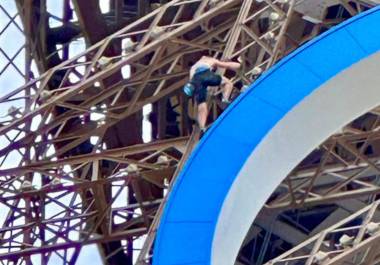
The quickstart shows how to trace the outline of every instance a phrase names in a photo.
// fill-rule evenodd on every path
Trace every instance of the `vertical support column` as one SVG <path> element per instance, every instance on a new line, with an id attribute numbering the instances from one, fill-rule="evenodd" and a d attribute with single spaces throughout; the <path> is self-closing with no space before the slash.
<path id="1" fill-rule="evenodd" d="M 46 0 L 40 0 L 40 23 L 39 21 L 40 27 L 39 26 L 40 34 L 40 43 L 42 50 L 42 54 L 47 54 L 46 38 L 47 38 L 46 32 L 47 26 L 48 21 L 46 11 Z"/>
<path id="2" fill-rule="evenodd" d="M 24 229 L 23 236 L 23 244 L 27 245 L 25 246 L 32 245 L 33 245 L 32 238 L 31 239 L 32 232 L 32 228 L 27 225 L 33 222 L 32 212 L 31 198 L 27 197 L 24 199 L 25 203 L 25 215 L 24 220 L 25 224 L 27 227 L 28 228 Z M 31 261 L 30 255 L 23 258 L 25 259 L 24 260 L 26 265 L 33 265 Z"/>
<path id="3" fill-rule="evenodd" d="M 148 4 L 149 6 L 149 1 L 145 0 L 137 0 L 137 16 L 140 17 L 144 16 L 148 11 L 149 7 Z"/>
<path id="4" fill-rule="evenodd" d="M 148 13 L 150 8 L 150 1 L 144 0 L 138 0 L 137 5 L 137 11 L 138 17 L 141 17 Z"/>
<path id="5" fill-rule="evenodd" d="M 186 97 L 182 92 L 178 97 L 179 97 L 180 111 L 180 128 L 181 136 L 188 135 L 190 130 L 189 131 L 190 126 L 189 126 L 188 107 L 188 101 Z"/>
<path id="6" fill-rule="evenodd" d="M 113 0 L 115 1 L 114 5 L 115 13 L 115 20 L 117 25 L 119 25 L 122 21 L 123 17 L 124 1 L 122 0 Z"/>
<path id="7" fill-rule="evenodd" d="M 19 13 L 23 12 L 24 13 L 19 15 L 23 16 L 26 23 L 24 23 L 25 48 L 25 83 L 26 83 L 30 80 L 31 76 L 31 70 L 32 52 L 32 48 L 31 50 L 32 45 L 31 40 L 32 40 L 31 33 L 32 22 L 31 18 L 32 6 L 32 1 L 30 0 L 26 0 L 23 7 L 19 8 L 18 9 Z M 30 89 L 26 93 L 30 93 Z M 20 6 L 18 3 L 18 7 Z"/>
<path id="8" fill-rule="evenodd" d="M 158 115 L 157 120 L 157 139 L 164 139 L 166 136 L 166 129 L 167 125 L 166 118 L 167 113 L 166 108 L 167 98 L 165 97 L 157 102 L 157 111 Z"/>
<path id="9" fill-rule="evenodd" d="M 39 196 L 38 200 L 39 204 L 38 206 L 39 210 L 39 216 L 35 218 L 38 219 L 39 227 L 39 235 L 41 242 L 42 245 L 45 245 L 46 243 L 45 227 L 43 227 L 42 222 L 42 220 L 45 220 L 45 195 L 41 195 L 43 196 Z M 49 256 L 49 254 L 41 254 L 41 264 L 48 264 Z"/>
<path id="10" fill-rule="evenodd" d="M 64 0 L 63 7 L 63 23 L 65 27 L 70 23 L 70 19 L 72 18 L 72 10 L 70 6 L 70 0 Z M 62 60 L 65 61 L 69 59 L 69 46 L 67 45 L 66 44 L 63 48 L 63 53 Z"/>

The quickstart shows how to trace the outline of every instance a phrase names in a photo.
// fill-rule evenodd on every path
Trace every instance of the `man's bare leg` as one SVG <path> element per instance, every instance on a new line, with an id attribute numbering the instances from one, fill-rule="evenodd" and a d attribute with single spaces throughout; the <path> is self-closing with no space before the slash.
<path id="1" fill-rule="evenodd" d="M 228 102 L 233 89 L 233 84 L 230 80 L 225 77 L 223 77 L 222 84 L 222 89 L 223 97 L 224 101 Z"/>
<path id="2" fill-rule="evenodd" d="M 204 130 L 206 126 L 208 114 L 208 107 L 206 102 L 204 102 L 198 105 L 198 123 L 201 130 Z"/>

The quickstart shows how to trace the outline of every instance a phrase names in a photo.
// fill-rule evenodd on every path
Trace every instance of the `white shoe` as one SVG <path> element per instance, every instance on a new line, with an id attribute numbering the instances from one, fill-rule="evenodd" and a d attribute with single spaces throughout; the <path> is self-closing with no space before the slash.
<path id="1" fill-rule="evenodd" d="M 227 99 L 223 98 L 222 99 L 222 103 L 227 103 L 227 104 L 231 103 L 231 101 Z"/>

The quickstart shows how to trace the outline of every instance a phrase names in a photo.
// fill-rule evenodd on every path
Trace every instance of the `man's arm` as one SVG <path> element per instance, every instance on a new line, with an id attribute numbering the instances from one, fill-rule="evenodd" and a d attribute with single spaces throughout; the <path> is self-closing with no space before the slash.
<path id="1" fill-rule="evenodd" d="M 226 62 L 220 61 L 215 59 L 215 64 L 217 67 L 226 68 L 224 69 L 238 70 L 240 68 L 241 64 L 236 62 L 231 62 L 233 61 Z"/>

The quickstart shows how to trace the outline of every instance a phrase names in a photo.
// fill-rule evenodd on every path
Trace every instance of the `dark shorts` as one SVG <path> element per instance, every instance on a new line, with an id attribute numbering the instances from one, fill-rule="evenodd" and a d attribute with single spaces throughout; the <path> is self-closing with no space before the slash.
<path id="1" fill-rule="evenodd" d="M 210 70 L 206 70 L 195 74 L 194 75 L 191 81 L 195 88 L 195 93 L 194 93 L 197 104 L 200 104 L 207 101 L 207 87 L 210 86 L 218 86 L 222 83 L 222 79 L 221 75 L 217 74 Z"/>

